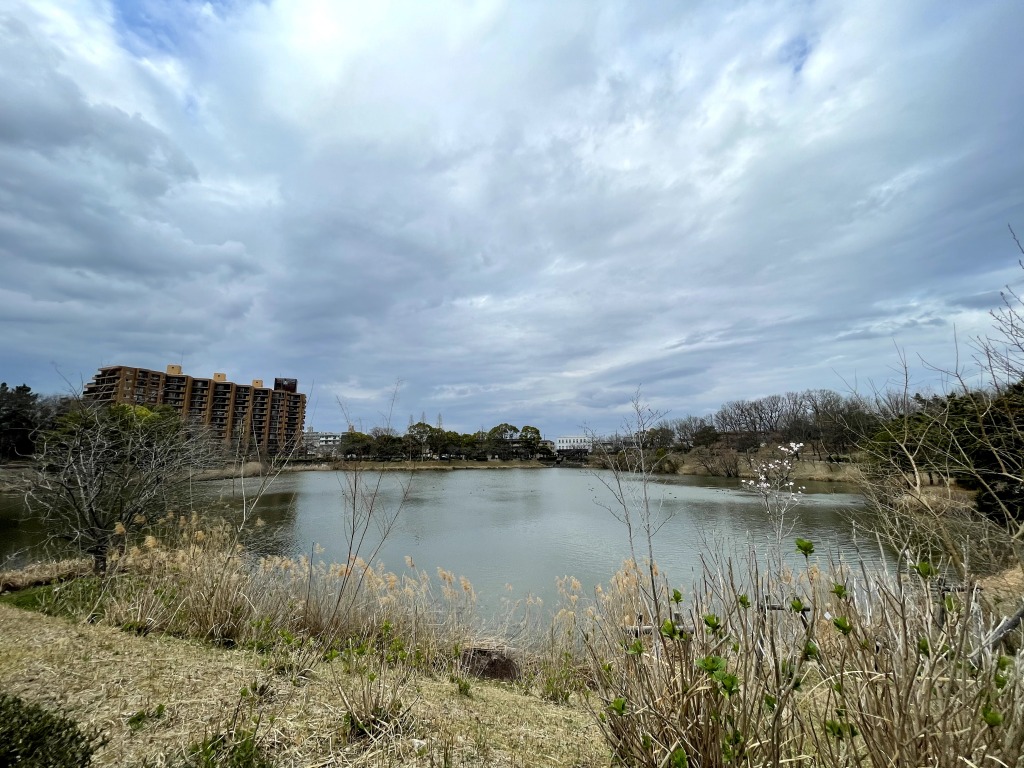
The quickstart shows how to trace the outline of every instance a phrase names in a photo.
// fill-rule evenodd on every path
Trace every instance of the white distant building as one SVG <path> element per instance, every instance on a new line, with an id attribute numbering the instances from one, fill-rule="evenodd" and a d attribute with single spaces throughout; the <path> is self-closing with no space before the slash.
<path id="1" fill-rule="evenodd" d="M 587 436 L 565 436 L 556 438 L 556 452 L 583 451 L 589 453 L 593 450 L 593 441 L 591 437 Z"/>
<path id="2" fill-rule="evenodd" d="M 324 457 L 332 455 L 336 452 L 342 441 L 342 434 L 336 433 L 308 431 L 303 434 L 303 443 L 306 450 L 307 454 Z"/>

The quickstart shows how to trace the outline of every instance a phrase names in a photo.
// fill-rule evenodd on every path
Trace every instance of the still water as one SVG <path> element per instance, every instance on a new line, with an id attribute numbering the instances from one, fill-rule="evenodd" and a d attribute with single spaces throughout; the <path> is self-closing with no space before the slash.
<path id="1" fill-rule="evenodd" d="M 600 481 L 603 476 L 585 470 L 554 468 L 416 472 L 404 504 L 399 483 L 410 478 L 405 473 L 385 473 L 376 509 L 399 513 L 396 524 L 377 557 L 390 571 L 403 572 L 406 556 L 433 575 L 439 566 L 471 580 L 483 606 L 494 606 L 502 599 L 517 599 L 533 593 L 549 604 L 556 594 L 556 580 L 563 575 L 575 576 L 587 590 L 607 581 L 630 553 L 626 528 L 609 510 L 615 499 Z M 654 538 L 655 559 L 673 583 L 688 583 L 703 554 L 723 551 L 741 556 L 750 550 L 765 551 L 774 535 L 759 496 L 743 490 L 737 481 L 711 478 L 675 477 L 650 487 L 653 501 L 668 520 Z M 265 553 L 296 555 L 313 553 L 316 560 L 345 561 L 347 539 L 344 533 L 346 476 L 336 472 L 302 472 L 281 475 L 260 499 L 255 512 L 265 522 L 256 545 Z M 889 558 L 868 535 L 861 498 L 850 490 L 827 484 L 811 485 L 791 515 L 792 536 L 813 540 L 820 557 L 859 558 L 878 565 Z M 26 560 L 43 536 L 39 523 L 24 518 L 20 497 L 0 497 L 0 564 Z M 242 500 L 242 482 L 227 480 L 200 484 L 195 503 L 198 508 L 237 518 Z M 373 528 L 363 553 L 377 545 Z M 256 490 L 256 481 L 246 481 L 248 494 Z"/>

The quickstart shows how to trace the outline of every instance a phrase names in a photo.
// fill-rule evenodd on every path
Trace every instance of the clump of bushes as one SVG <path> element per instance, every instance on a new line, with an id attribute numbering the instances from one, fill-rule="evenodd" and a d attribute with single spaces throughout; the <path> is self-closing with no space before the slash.
<path id="1" fill-rule="evenodd" d="M 74 721 L 65 715 L 25 701 L 16 696 L 0 693 L 0 766 L 20 766 L 24 768 L 83 768 L 90 765 L 94 753 L 104 742 L 102 735 L 96 730 L 82 728 Z"/>
<path id="2" fill-rule="evenodd" d="M 792 570 L 779 561 L 765 570 L 751 557 L 749 569 L 737 574 L 728 562 L 708 563 L 693 588 L 684 592 L 664 586 L 652 595 L 648 569 L 630 565 L 601 599 L 598 612 L 585 630 L 595 683 L 599 724 L 618 760 L 629 766 L 759 766 L 809 760 L 819 766 L 844 766 L 998 764 L 1015 766 L 1024 750 L 1024 731 L 1015 725 L 1024 713 L 1024 666 L 992 645 L 994 623 L 983 615 L 976 590 L 948 588 L 928 561 L 910 563 L 903 573 L 871 573 L 813 561 L 813 542 L 797 538 L 794 553 L 802 554 L 806 567 Z M 639 624 L 622 618 L 641 616 Z"/>
<path id="3" fill-rule="evenodd" d="M 760 464 L 748 488 L 761 497 L 765 514 L 776 530 L 773 539 L 734 558 L 708 551 L 689 589 L 672 589 L 654 563 L 654 535 L 665 520 L 647 492 L 652 476 L 651 467 L 635 463 L 627 474 L 613 467 L 616 483 L 606 483 L 617 503 L 613 514 L 627 525 L 632 552 L 637 539 L 647 552 L 643 562 L 634 557 L 602 593 L 581 627 L 596 694 L 592 700 L 601 730 L 618 764 L 651 768 L 760 766 L 796 763 L 832 768 L 905 765 L 946 767 L 992 764 L 1019 766 L 1024 747 L 1024 664 L 1001 652 L 1000 640 L 1009 627 L 984 611 L 975 584 L 948 584 L 942 577 L 943 567 L 922 558 L 905 558 L 897 569 L 838 563 L 816 555 L 813 541 L 791 537 L 787 514 L 802 498 L 789 475 L 800 445 L 779 446 L 783 457 Z M 638 424 L 651 417 L 637 404 Z"/>

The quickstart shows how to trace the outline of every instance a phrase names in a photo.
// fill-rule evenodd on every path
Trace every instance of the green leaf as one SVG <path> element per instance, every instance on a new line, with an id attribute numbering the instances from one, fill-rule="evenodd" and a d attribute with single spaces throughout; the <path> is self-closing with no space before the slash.
<path id="1" fill-rule="evenodd" d="M 722 741 L 722 755 L 726 763 L 737 761 L 743 756 L 744 751 L 745 739 L 740 731 L 734 729 Z"/>
<path id="2" fill-rule="evenodd" d="M 749 597 L 745 594 L 740 594 L 738 597 L 738 602 L 741 607 L 745 609 L 749 608 L 751 603 Z"/>
<path id="3" fill-rule="evenodd" d="M 930 642 L 928 638 L 922 635 L 918 642 L 918 653 L 923 656 L 927 657 L 930 656 Z"/>
<path id="4" fill-rule="evenodd" d="M 804 608 L 804 604 L 800 598 L 794 598 L 790 604 L 790 608 L 794 613 L 798 613 L 802 612 Z"/>
<path id="5" fill-rule="evenodd" d="M 982 715 L 984 722 L 991 728 L 999 727 L 1003 722 L 1003 715 L 998 711 L 988 706 L 983 708 Z"/>
<path id="6" fill-rule="evenodd" d="M 673 589 L 671 601 L 677 605 L 681 603 L 683 599 L 683 596 L 680 590 L 676 589 Z"/>
<path id="7" fill-rule="evenodd" d="M 660 629 L 660 632 L 663 637 L 670 639 L 675 639 L 679 637 L 679 632 L 673 621 L 670 619 L 665 619 Z"/>
<path id="8" fill-rule="evenodd" d="M 798 552 L 806 557 L 814 553 L 814 545 L 811 541 L 801 538 L 797 538 L 795 542 L 796 544 L 797 552 Z"/>
<path id="9" fill-rule="evenodd" d="M 844 636 L 849 635 L 852 630 L 852 626 L 846 617 L 835 617 L 832 621 L 833 624 Z"/>
<path id="10" fill-rule="evenodd" d="M 627 700 L 623 697 L 617 697 L 608 705 L 612 713 L 620 716 L 624 715 L 627 707 Z"/>
<path id="11" fill-rule="evenodd" d="M 721 671 L 714 674 L 713 676 L 719 683 L 723 692 L 727 697 L 735 694 L 739 691 L 740 685 L 739 678 L 733 674 Z"/>
<path id="12" fill-rule="evenodd" d="M 840 740 L 856 736 L 858 732 L 855 726 L 843 720 L 837 720 L 831 719 L 825 721 L 825 728 L 827 733 L 835 739 Z"/>
<path id="13" fill-rule="evenodd" d="M 634 640 L 632 644 L 626 647 L 626 651 L 627 655 L 636 656 L 642 655 L 645 649 L 642 641 L 639 639 Z"/>
<path id="14" fill-rule="evenodd" d="M 726 670 L 726 660 L 720 656 L 712 655 L 696 660 L 696 666 L 707 673 L 712 674 Z"/>
<path id="15" fill-rule="evenodd" d="M 836 583 L 831 590 L 833 594 L 837 596 L 838 598 L 843 599 L 847 597 L 848 593 L 846 586 L 840 583 Z"/>
<path id="16" fill-rule="evenodd" d="M 936 575 L 936 571 L 929 561 L 923 560 L 911 566 L 911 569 L 918 573 L 924 580 Z"/>
<path id="17" fill-rule="evenodd" d="M 711 613 L 713 614 L 708 614 L 703 617 L 703 622 L 707 628 L 714 632 L 719 632 L 722 628 L 718 615 Z"/>
<path id="18" fill-rule="evenodd" d="M 687 754 L 682 748 L 676 748 L 671 754 L 669 758 L 669 768 L 688 768 L 689 766 Z"/>

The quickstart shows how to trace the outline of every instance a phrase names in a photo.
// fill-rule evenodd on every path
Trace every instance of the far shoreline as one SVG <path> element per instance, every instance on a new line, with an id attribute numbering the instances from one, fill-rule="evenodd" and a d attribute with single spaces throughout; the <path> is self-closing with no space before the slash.
<path id="1" fill-rule="evenodd" d="M 365 472 L 408 472 L 478 470 L 545 469 L 600 469 L 599 466 L 572 462 L 558 463 L 516 459 L 479 461 L 475 460 L 375 461 L 293 461 L 279 468 L 280 472 L 320 472 L 357 470 Z M 792 476 L 794 481 L 857 484 L 859 473 L 855 464 L 848 462 L 839 463 L 804 459 L 795 463 Z M 273 474 L 274 467 L 249 461 L 242 467 L 227 466 L 223 468 L 204 472 L 196 479 L 203 480 L 236 479 L 243 477 L 266 476 L 268 468 Z M 658 479 L 676 476 L 722 478 L 726 476 L 710 473 L 696 463 L 686 460 L 686 455 L 672 455 L 678 467 L 675 472 L 655 474 Z M 756 477 L 756 468 L 742 466 L 736 479 L 750 479 Z M 755 463 L 763 459 L 757 456 Z"/>
<path id="2" fill-rule="evenodd" d="M 518 459 L 514 460 L 455 460 L 443 461 L 439 460 L 390 462 L 370 461 L 310 461 L 304 460 L 288 463 L 278 468 L 254 460 L 241 465 L 231 464 L 220 468 L 206 470 L 196 475 L 194 480 L 207 481 L 261 477 L 278 472 L 303 472 L 361 470 L 367 472 L 433 472 L 527 469 L 595 469 L 599 467 L 576 463 L 557 463 Z M 797 481 L 856 484 L 859 479 L 856 464 L 828 462 L 813 460 L 801 460 L 794 466 L 793 479 Z M 28 490 L 34 470 L 31 462 L 17 461 L 0 466 L 0 493 L 23 493 Z M 676 472 L 655 476 L 660 477 L 682 476 L 720 478 L 724 476 L 711 474 L 682 455 L 673 455 L 678 467 Z M 739 479 L 749 479 L 755 476 L 753 469 L 744 466 L 740 468 Z"/>

